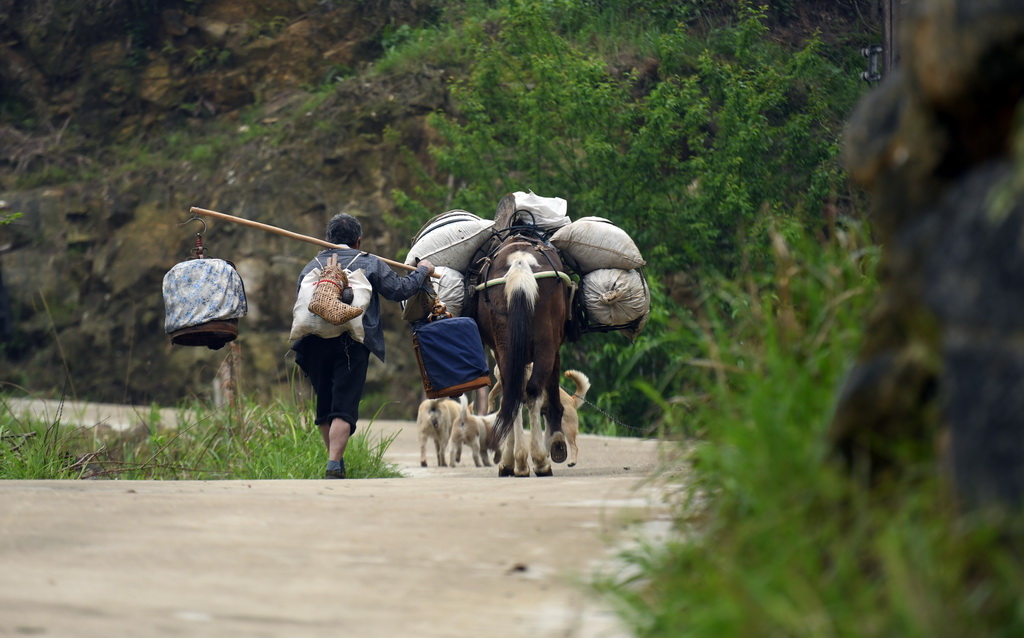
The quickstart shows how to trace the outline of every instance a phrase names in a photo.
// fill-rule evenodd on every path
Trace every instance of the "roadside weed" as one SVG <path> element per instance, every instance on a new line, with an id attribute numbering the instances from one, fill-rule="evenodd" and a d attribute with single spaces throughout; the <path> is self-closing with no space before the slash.
<path id="1" fill-rule="evenodd" d="M 198 403 L 177 407 L 177 428 L 160 424 L 160 410 L 153 409 L 131 429 L 117 432 L 108 427 L 85 428 L 63 425 L 58 418 L 50 423 L 15 418 L 9 409 L 0 413 L 0 479 L 71 479 L 80 478 L 155 479 L 321 479 L 326 457 L 319 430 L 312 425 L 311 405 L 300 406 L 279 401 L 264 407 L 244 398 L 235 406 L 218 408 Z M 400 477 L 397 467 L 382 458 L 394 438 L 374 432 L 372 419 L 353 436 L 345 455 L 349 478 Z"/>

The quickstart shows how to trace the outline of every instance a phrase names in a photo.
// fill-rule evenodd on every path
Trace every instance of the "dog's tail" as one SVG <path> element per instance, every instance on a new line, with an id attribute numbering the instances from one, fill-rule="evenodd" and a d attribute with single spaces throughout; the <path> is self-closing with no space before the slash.
<path id="1" fill-rule="evenodd" d="M 428 408 L 429 421 L 434 429 L 439 430 L 441 425 L 440 403 L 441 399 L 429 399 L 429 410 Z"/>
<path id="2" fill-rule="evenodd" d="M 579 409 L 583 405 L 585 397 L 591 386 L 591 383 L 587 375 L 578 370 L 567 370 L 564 374 L 565 377 L 571 379 L 574 383 L 576 387 L 575 391 L 572 395 L 575 409 Z"/>

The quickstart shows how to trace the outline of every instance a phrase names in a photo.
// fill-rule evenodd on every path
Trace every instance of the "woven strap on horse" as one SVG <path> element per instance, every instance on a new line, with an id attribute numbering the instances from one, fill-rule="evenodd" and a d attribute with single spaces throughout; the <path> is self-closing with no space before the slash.
<path id="1" fill-rule="evenodd" d="M 573 285 L 572 279 L 566 273 L 559 271 L 543 271 L 545 272 L 535 273 L 533 275 L 535 279 L 545 278 L 558 277 L 571 286 Z M 493 279 L 475 286 L 475 290 L 480 291 L 495 286 L 507 284 L 507 278 L 499 278 L 497 279 Z"/>

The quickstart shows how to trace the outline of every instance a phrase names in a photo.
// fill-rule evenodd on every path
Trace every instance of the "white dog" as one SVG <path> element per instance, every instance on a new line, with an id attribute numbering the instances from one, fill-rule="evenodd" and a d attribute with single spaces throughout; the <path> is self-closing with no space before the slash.
<path id="1" fill-rule="evenodd" d="M 472 453 L 474 463 L 478 467 L 491 465 L 486 446 L 487 427 L 483 418 L 473 414 L 469 407 L 468 401 L 464 394 L 460 398 L 460 411 L 453 424 L 449 442 L 449 466 L 454 467 L 461 462 L 462 450 L 464 445 L 468 446 Z"/>
<path id="2" fill-rule="evenodd" d="M 570 450 L 570 454 L 567 465 L 571 468 L 577 464 L 578 456 L 577 436 L 579 429 L 578 409 L 583 405 L 585 397 L 591 386 L 589 378 L 582 372 L 578 370 L 569 370 L 564 373 L 565 377 L 571 379 L 576 387 L 575 392 L 571 395 L 563 388 L 559 388 L 560 399 L 563 409 L 562 430 Z M 493 411 L 497 404 L 497 398 L 500 394 L 502 388 L 500 378 L 496 376 L 496 382 L 488 394 L 488 410 Z M 493 418 L 490 419 L 491 427 L 493 427 Z M 528 377 L 530 368 L 528 366 L 527 375 Z M 496 462 L 498 457 L 496 453 Z"/>
<path id="3" fill-rule="evenodd" d="M 437 456 L 438 467 L 446 466 L 445 453 L 449 440 L 452 426 L 459 413 L 459 403 L 446 398 L 424 400 L 419 407 L 417 417 L 420 447 L 420 461 L 422 467 L 427 467 L 426 448 L 428 438 L 432 439 L 435 445 Z"/>

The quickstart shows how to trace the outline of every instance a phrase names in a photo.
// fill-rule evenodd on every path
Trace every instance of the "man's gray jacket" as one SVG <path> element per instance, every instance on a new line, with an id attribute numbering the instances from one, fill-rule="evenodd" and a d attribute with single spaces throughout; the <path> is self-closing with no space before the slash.
<path id="1" fill-rule="evenodd" d="M 351 248 L 322 250 L 315 258 L 309 262 L 299 275 L 296 290 L 296 295 L 303 279 L 314 268 L 327 264 L 331 254 L 336 254 L 339 267 L 353 271 L 362 268 L 373 290 L 369 304 L 361 317 L 364 334 L 363 344 L 383 362 L 385 358 L 385 344 L 381 319 L 379 295 L 391 301 L 403 301 L 414 295 L 422 286 L 428 275 L 426 267 L 420 267 L 404 276 L 399 276 L 386 264 L 376 257 Z M 292 344 L 293 349 L 301 339 Z"/>

